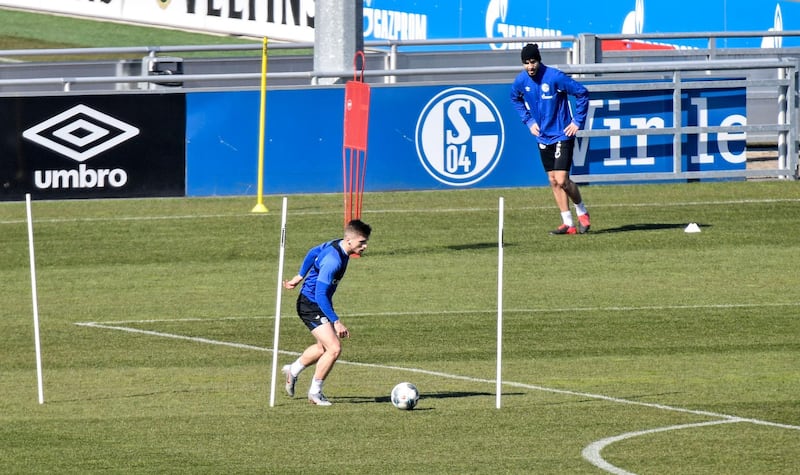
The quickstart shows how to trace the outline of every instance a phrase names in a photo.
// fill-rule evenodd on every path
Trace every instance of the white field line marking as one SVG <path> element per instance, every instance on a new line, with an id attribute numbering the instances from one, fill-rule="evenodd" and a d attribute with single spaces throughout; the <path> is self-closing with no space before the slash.
<path id="1" fill-rule="evenodd" d="M 511 381 L 503 381 L 503 385 L 526 389 L 617 403 L 658 409 L 721 419 L 729 419 L 761 425 L 796 430 L 800 430 L 800 426 L 796 426 L 729 415 L 720 413 L 676 407 L 661 404 L 630 400 L 603 395 L 546 387 Z M 146 330 L 122 326 L 114 324 L 105 324 L 97 322 L 79 322 L 75 325 L 86 327 L 106 329 L 146 335 L 242 349 L 267 352 L 273 349 L 240 343 L 219 341 L 205 338 Z M 342 364 L 370 368 L 394 370 L 477 383 L 496 384 L 495 380 L 446 373 L 416 368 L 338 360 L 336 364 Z M 279 350 L 279 354 L 298 355 L 301 353 Z"/>
<path id="2" fill-rule="evenodd" d="M 732 423 L 743 422 L 743 420 L 736 418 L 727 419 L 697 423 L 677 425 L 626 433 L 616 436 L 605 438 L 592 443 L 582 450 L 582 457 L 595 466 L 607 472 L 617 475 L 636 475 L 632 473 L 607 462 L 600 454 L 604 448 L 616 442 L 636 437 L 662 432 L 702 427 Z"/>
<path id="3" fill-rule="evenodd" d="M 250 214 L 199 214 L 197 215 L 150 216 L 121 216 L 72 218 L 47 218 L 35 220 L 38 223 L 48 223 L 52 224 L 65 223 L 87 222 L 146 221 L 178 220 L 195 219 L 237 218 L 251 216 Z M 26 222 L 23 220 L 6 220 L 0 222 L 0 224 L 17 224 Z M 252 216 L 266 216 L 253 214 Z"/>
<path id="4" fill-rule="evenodd" d="M 582 451 L 582 456 L 590 463 L 605 471 L 619 475 L 635 475 L 605 461 L 600 454 L 601 450 L 612 443 L 644 435 L 661 432 L 736 422 L 747 422 L 758 425 L 794 430 L 800 430 L 800 426 L 790 425 L 711 412 L 630 400 L 597 394 L 552 388 L 509 381 L 503 381 L 504 385 L 531 390 L 606 401 L 614 403 L 638 406 L 714 418 L 719 420 L 690 424 L 686 424 L 631 432 L 593 442 Z M 113 330 L 146 335 L 242 349 L 267 352 L 272 349 L 257 346 L 161 332 L 93 322 L 79 322 L 75 325 L 87 327 Z M 449 379 L 461 380 L 476 383 L 496 384 L 495 380 L 472 377 L 414 368 L 340 360 L 336 363 L 354 366 L 402 371 Z M 163 322 L 169 320 L 140 320 L 141 323 Z M 297 355 L 301 353 L 279 350 L 280 354 Z M 182 319 L 186 321 L 196 321 L 202 319 Z M 241 317 L 233 317 L 227 319 L 236 319 Z M 177 319 L 168 321 L 180 321 Z"/>
<path id="5" fill-rule="evenodd" d="M 207 344 L 259 351 L 268 351 L 268 349 L 256 346 L 241 343 L 225 342 L 198 337 L 166 333 L 114 325 L 103 324 L 95 322 L 77 322 L 75 325 L 86 327 L 98 328 L 152 336 L 175 339 Z M 289 352 L 283 352 L 281 353 L 293 354 Z M 152 320 L 151 322 L 156 322 L 159 320 Z M 188 319 L 189 322 L 195 319 Z"/>
<path id="6" fill-rule="evenodd" d="M 120 216 L 76 218 L 49 218 L 37 219 L 36 223 L 64 223 L 87 222 L 132 221 L 143 221 L 231 218 L 261 217 L 272 216 L 267 214 L 236 213 L 232 214 L 211 214 L 160 216 Z M 800 199 L 788 198 L 784 199 L 757 199 L 701 201 L 677 203 L 628 203 L 592 204 L 592 208 L 639 208 L 656 207 L 660 208 L 677 207 L 729 205 L 800 202 Z M 479 212 L 496 212 L 496 207 L 464 207 L 462 208 L 413 209 L 382 209 L 370 210 L 370 214 L 430 213 Z M 545 210 L 553 209 L 548 205 L 540 206 L 507 206 L 508 211 Z M 333 210 L 303 211 L 294 212 L 291 214 L 297 216 L 306 215 L 323 215 L 339 213 L 342 211 Z M 0 220 L 0 225 L 25 223 L 25 220 Z"/>
<path id="7" fill-rule="evenodd" d="M 781 303 L 769 302 L 771 303 L 747 304 L 720 304 L 688 305 L 638 306 L 592 307 L 504 309 L 504 313 L 583 313 L 604 311 L 613 312 L 670 310 L 721 309 L 738 308 L 777 307 L 795 307 L 800 306 L 800 302 L 789 302 Z M 194 317 L 167 319 L 152 319 L 124 320 L 105 322 L 79 322 L 74 324 L 82 326 L 113 325 L 180 322 L 204 322 L 234 320 L 246 320 L 271 319 L 275 316 L 233 316 L 229 317 Z M 483 310 L 475 309 L 473 310 L 446 310 L 387 312 L 356 313 L 342 314 L 345 318 L 364 317 L 386 317 L 415 316 L 435 314 L 495 314 L 496 309 Z"/>

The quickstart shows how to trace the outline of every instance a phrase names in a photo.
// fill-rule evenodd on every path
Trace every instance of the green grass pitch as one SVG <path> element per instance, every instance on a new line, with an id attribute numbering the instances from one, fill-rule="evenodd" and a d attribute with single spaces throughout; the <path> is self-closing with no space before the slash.
<path id="1" fill-rule="evenodd" d="M 211 198 L 33 202 L 45 403 L 38 405 L 25 203 L 0 203 L 0 267 L 3 278 L 3 304 L 0 308 L 0 462 L 4 473 L 495 473 L 592 474 L 614 469 L 632 473 L 795 473 L 800 447 L 800 268 L 800 187 L 791 181 L 583 187 L 594 224 L 590 235 L 548 236 L 559 220 L 548 188 L 366 194 L 363 216 L 375 229 L 365 257 L 353 261 L 334 301 L 353 335 L 325 388 L 333 407 L 313 407 L 304 400 L 310 373 L 301 374 L 297 399 L 288 399 L 278 380 L 275 407 L 268 407 L 280 235 L 280 198 L 266 197 L 267 214 L 252 214 L 253 198 Z M 308 247 L 341 233 L 342 199 L 340 195 L 289 196 L 285 275 L 293 275 Z M 495 409 L 498 196 L 505 197 L 503 407 Z M 289 363 L 311 338 L 294 313 L 295 291 L 283 291 L 279 364 Z M 406 380 L 414 382 L 423 394 L 417 410 L 395 410 L 387 399 L 394 384 Z M 690 221 L 701 225 L 699 235 L 682 232 Z"/>
<path id="2" fill-rule="evenodd" d="M 276 393 L 276 407 L 269 408 L 280 213 L 278 196 L 267 198 L 268 215 L 251 215 L 254 199 L 234 198 L 33 202 L 46 404 L 38 405 L 24 203 L 0 203 L 0 336 L 0 470 L 4 473 L 440 473 L 599 474 L 611 471 L 654 474 L 696 473 L 711 474 L 795 473 L 800 445 L 800 317 L 799 282 L 800 190 L 794 181 L 584 187 L 594 224 L 589 236 L 548 237 L 558 218 L 548 189 L 533 189 L 367 194 L 364 216 L 376 229 L 365 258 L 353 261 L 335 301 L 353 334 L 325 389 L 336 405 L 321 409 Z M 1 49 L 223 43 L 247 40 L 0 10 Z M 293 273 L 308 246 L 335 236 L 341 225 L 342 196 L 290 196 L 285 273 Z M 497 197 L 506 199 L 504 351 L 502 409 L 495 409 Z M 285 292 L 282 304 L 280 362 L 288 362 L 311 338 L 293 314 L 294 292 Z M 417 384 L 423 396 L 415 411 L 399 412 L 387 400 L 392 385 L 407 379 Z M 689 221 L 702 225 L 701 234 L 682 233 Z M 297 387 L 302 397 L 309 380 L 306 372 Z"/>

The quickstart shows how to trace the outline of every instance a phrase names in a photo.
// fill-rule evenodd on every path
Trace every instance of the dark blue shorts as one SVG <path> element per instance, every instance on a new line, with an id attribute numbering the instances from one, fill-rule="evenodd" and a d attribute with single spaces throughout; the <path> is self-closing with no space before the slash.
<path id="1" fill-rule="evenodd" d="M 548 145 L 539 144 L 539 148 L 542 164 L 546 172 L 556 170 L 569 172 L 571 168 L 573 160 L 573 150 L 575 141 L 573 137 L 572 139 L 567 140 Z"/>
<path id="2" fill-rule="evenodd" d="M 324 314 L 319 306 L 302 293 L 300 293 L 297 300 L 296 306 L 298 315 L 309 330 L 313 330 L 318 327 L 325 324 L 332 324 Z"/>

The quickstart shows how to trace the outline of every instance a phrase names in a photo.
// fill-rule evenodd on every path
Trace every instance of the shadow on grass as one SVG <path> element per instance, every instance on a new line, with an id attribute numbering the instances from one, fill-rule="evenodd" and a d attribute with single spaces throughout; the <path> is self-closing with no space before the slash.
<path id="1" fill-rule="evenodd" d="M 498 242 L 484 242 L 482 243 L 475 243 L 467 244 L 451 245 L 445 246 L 445 248 L 456 251 L 471 250 L 496 249 L 498 246 Z M 512 245 L 508 243 L 504 243 L 504 247 L 508 247 Z"/>
<path id="2" fill-rule="evenodd" d="M 647 231 L 671 229 L 684 229 L 689 223 L 639 223 L 637 224 L 629 224 L 614 228 L 601 229 L 597 230 L 593 227 L 589 234 L 617 233 L 622 232 L 643 231 Z M 698 223 L 699 228 L 708 228 L 712 225 Z"/>
<path id="3" fill-rule="evenodd" d="M 645 400 L 645 402 L 654 398 L 684 394 L 678 391 L 671 391 L 673 392 L 654 393 L 624 396 L 619 396 L 620 400 L 632 401 L 637 400 Z M 568 400 L 540 403 L 544 406 L 564 406 L 576 404 L 597 403 L 602 401 L 597 398 L 582 398 L 577 400 Z"/>
<path id="4" fill-rule="evenodd" d="M 485 392 L 450 391 L 452 392 L 427 393 L 420 394 L 420 400 L 433 399 L 466 398 L 467 397 L 478 397 L 495 396 L 495 393 Z M 339 401 L 353 404 L 372 403 L 390 403 L 390 397 L 388 396 L 371 397 L 365 396 L 339 397 L 331 398 Z M 503 393 L 503 396 L 514 395 L 519 395 L 524 393 Z"/>
<path id="5" fill-rule="evenodd" d="M 494 242 L 483 242 L 459 244 L 441 245 L 408 248 L 396 247 L 389 249 L 369 249 L 365 255 L 366 257 L 375 256 L 417 255 L 427 255 L 434 253 L 453 251 L 480 251 L 497 249 L 498 245 L 496 241 Z M 515 244 L 507 242 L 503 244 L 505 248 L 515 246 Z"/>
<path id="6" fill-rule="evenodd" d="M 137 393 L 114 395 L 97 395 L 88 397 L 72 398 L 59 399 L 57 398 L 46 401 L 51 404 L 60 403 L 69 403 L 93 401 L 116 400 L 120 400 L 151 397 L 155 396 L 184 394 L 199 393 L 220 393 L 225 391 L 219 390 L 175 389 L 177 390 L 171 390 Z"/>

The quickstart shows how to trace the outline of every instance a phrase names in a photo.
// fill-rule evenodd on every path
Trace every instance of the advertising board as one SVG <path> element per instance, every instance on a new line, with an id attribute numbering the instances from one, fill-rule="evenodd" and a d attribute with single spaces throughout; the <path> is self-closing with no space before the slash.
<path id="1" fill-rule="evenodd" d="M 599 9 L 596 0 L 573 0 L 569 2 L 545 0 L 363 0 L 363 28 L 365 40 L 411 40 L 465 38 L 504 38 L 539 37 L 582 34 L 756 31 L 800 29 L 800 2 L 785 0 L 767 0 L 756 2 L 745 0 L 627 0 L 606 2 Z M 314 26 L 317 19 L 313 0 L 1 0 L 0 5 L 53 13 L 61 13 L 210 32 L 304 42 L 314 41 Z M 706 46 L 703 40 L 676 40 L 661 44 L 637 42 L 609 43 L 608 47 L 637 49 Z M 759 38 L 725 39 L 717 47 L 781 47 L 769 37 Z M 471 46 L 486 49 L 519 49 L 519 42 Z M 794 37 L 785 39 L 786 45 L 799 43 Z M 562 45 L 558 41 L 542 43 L 546 47 Z"/>
<path id="2" fill-rule="evenodd" d="M 536 142 L 509 103 L 509 84 L 372 87 L 365 190 L 373 191 L 540 186 L 549 184 L 540 164 Z M 264 188 L 265 194 L 342 192 L 342 152 L 343 88 L 314 88 L 305 90 L 276 90 L 268 91 Z M 227 194 L 240 195 L 253 194 L 256 184 L 259 93 L 253 92 L 200 92 L 187 95 L 187 194 L 192 195 Z M 673 135 L 651 133 L 609 137 L 582 137 L 577 139 L 573 174 L 633 174 L 669 172 L 673 171 Z M 594 93 L 587 128 L 592 129 L 665 129 L 673 126 L 672 90 L 665 86 L 664 90 Z M 681 119 L 684 126 L 746 126 L 746 89 L 695 89 L 684 90 L 681 102 L 683 111 Z M 745 168 L 745 134 L 728 132 L 685 135 L 682 139 L 680 171 L 738 170 Z"/>
<path id="3" fill-rule="evenodd" d="M 0 98 L 0 184 L 1 200 L 19 200 L 28 192 L 38 199 L 238 195 L 254 195 L 257 190 L 259 91 L 183 92 Z M 375 191 L 544 186 L 549 185 L 540 163 L 536 142 L 509 102 L 510 84 L 483 84 L 479 85 L 383 86 L 371 88 L 366 154 L 365 191 Z M 745 134 L 732 132 L 681 134 L 679 164 L 673 158 L 673 134 L 658 130 L 673 127 L 673 92 L 667 85 L 661 89 L 592 93 L 586 129 L 634 132 L 621 135 L 578 137 L 575 148 L 573 175 L 624 175 L 634 182 L 640 174 L 698 171 L 745 170 Z M 281 89 L 268 91 L 264 152 L 264 194 L 331 193 L 343 191 L 343 124 L 345 87 L 323 87 L 297 90 Z M 680 125 L 733 127 L 746 125 L 746 88 L 692 88 L 682 91 Z"/>
<path id="4" fill-rule="evenodd" d="M 590 145 L 588 139 L 578 139 L 574 154 L 573 175 L 604 174 L 668 173 L 673 171 L 673 136 L 660 134 L 591 137 Z M 620 130 L 627 129 L 650 130 L 674 127 L 673 106 L 673 89 L 658 90 L 594 93 L 590 102 L 587 124 L 589 130 Z M 681 127 L 736 126 L 748 125 L 745 114 L 746 96 L 743 88 L 693 89 L 683 91 L 681 97 Z M 744 168 L 746 160 L 746 137 L 744 133 L 682 134 L 680 171 L 736 170 Z"/>
<path id="5" fill-rule="evenodd" d="M 108 95 L 0 98 L 0 186 L 0 200 L 19 200 L 29 193 L 36 199 L 145 197 L 164 196 L 183 196 L 185 192 L 185 98 L 183 94 L 128 94 L 124 95 Z"/>

